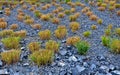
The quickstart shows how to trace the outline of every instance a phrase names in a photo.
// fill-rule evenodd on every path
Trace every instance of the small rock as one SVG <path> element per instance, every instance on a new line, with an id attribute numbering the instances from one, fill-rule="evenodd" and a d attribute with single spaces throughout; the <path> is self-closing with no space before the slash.
<path id="1" fill-rule="evenodd" d="M 109 67 L 110 71 L 112 71 L 116 68 L 115 67 L 114 65 L 110 65 Z"/>
<path id="2" fill-rule="evenodd" d="M 67 51 L 66 50 L 62 50 L 58 52 L 63 56 L 66 55 Z"/>
<path id="3" fill-rule="evenodd" d="M 67 49 L 71 50 L 73 48 L 71 46 L 67 46 Z"/>
<path id="4" fill-rule="evenodd" d="M 48 75 L 52 75 L 52 73 L 50 72 L 48 72 Z M 36 73 L 36 75 L 37 75 L 37 74 Z"/>
<path id="5" fill-rule="evenodd" d="M 0 59 L 0 67 L 4 66 L 3 65 L 3 63 Z"/>
<path id="6" fill-rule="evenodd" d="M 96 68 L 96 65 L 94 64 L 92 64 L 90 68 L 92 70 Z"/>
<path id="7" fill-rule="evenodd" d="M 66 40 L 62 40 L 62 43 L 66 43 Z"/>
<path id="8" fill-rule="evenodd" d="M 68 73 L 66 71 L 62 71 L 62 73 L 61 71 L 59 75 L 66 75 Z"/>
<path id="9" fill-rule="evenodd" d="M 85 70 L 85 67 L 82 67 L 78 65 L 77 64 L 76 69 L 79 73 Z"/>
<path id="10" fill-rule="evenodd" d="M 62 47 L 58 48 L 61 50 L 64 48 Z"/>
<path id="11" fill-rule="evenodd" d="M 73 54 L 71 52 L 67 52 L 67 55 L 70 56 Z"/>
<path id="12" fill-rule="evenodd" d="M 89 66 L 86 61 L 85 63 L 84 61 L 83 66 L 85 67 L 89 67 Z"/>
<path id="13" fill-rule="evenodd" d="M 21 47 L 21 50 L 25 50 L 25 47 Z"/>
<path id="14" fill-rule="evenodd" d="M 98 59 L 98 60 L 102 61 L 106 60 L 104 56 L 102 55 L 101 55 L 97 57 Z"/>
<path id="15" fill-rule="evenodd" d="M 60 58 L 59 55 L 58 57 L 57 55 L 56 60 L 58 60 L 59 62 Z"/>
<path id="16" fill-rule="evenodd" d="M 76 69 L 75 67 L 73 70 L 72 68 L 72 75 L 79 75 L 79 73 Z"/>
<path id="17" fill-rule="evenodd" d="M 106 75 L 113 75 L 111 73 L 107 73 Z"/>
<path id="18" fill-rule="evenodd" d="M 3 14 L 3 11 L 0 11 L 0 14 Z"/>
<path id="19" fill-rule="evenodd" d="M 51 65 L 51 66 L 55 66 L 56 64 L 54 61 Z"/>
<path id="20" fill-rule="evenodd" d="M 20 41 L 20 44 L 24 44 L 24 41 Z"/>
<path id="21" fill-rule="evenodd" d="M 66 65 L 65 64 L 62 60 L 61 62 L 58 62 L 58 66 L 62 67 Z"/>
<path id="22" fill-rule="evenodd" d="M 24 63 L 23 66 L 26 67 L 24 66 L 29 66 L 29 63 Z"/>
<path id="23" fill-rule="evenodd" d="M 6 49 L 2 48 L 1 47 L 0 52 L 5 52 L 5 50 Z"/>
<path id="24" fill-rule="evenodd" d="M 107 74 L 99 73 L 98 71 L 94 74 L 97 75 L 105 75 Z"/>
<path id="25" fill-rule="evenodd" d="M 70 58 L 69 56 L 69 61 L 72 61 L 77 62 L 77 58 L 75 56 L 71 56 Z"/>
<path id="26" fill-rule="evenodd" d="M 16 73 L 13 74 L 15 75 L 20 75 L 18 72 Z"/>
<path id="27" fill-rule="evenodd" d="M 106 72 L 110 71 L 108 70 L 110 69 L 106 66 L 101 66 L 100 69 Z"/>
<path id="28" fill-rule="evenodd" d="M 82 58 L 78 58 L 78 62 L 83 62 Z"/>
<path id="29" fill-rule="evenodd" d="M 6 70 L 8 69 L 1 69 L 0 71 L 0 75 L 9 75 L 8 71 Z"/>
<path id="30" fill-rule="evenodd" d="M 120 75 L 120 71 L 119 70 L 115 70 L 111 72 L 113 75 Z"/>

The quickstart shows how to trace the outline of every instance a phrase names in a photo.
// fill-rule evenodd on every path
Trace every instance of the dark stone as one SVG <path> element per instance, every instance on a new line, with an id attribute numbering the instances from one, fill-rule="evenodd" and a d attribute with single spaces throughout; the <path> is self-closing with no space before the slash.
<path id="1" fill-rule="evenodd" d="M 0 67 L 4 66 L 3 65 L 3 63 L 0 59 Z"/>
<path id="2" fill-rule="evenodd" d="M 120 71 L 119 70 L 115 70 L 110 73 L 113 75 L 120 75 Z"/>
<path id="3" fill-rule="evenodd" d="M 79 75 L 79 73 L 76 69 L 75 67 L 73 70 L 72 68 L 72 75 Z"/>
<path id="4" fill-rule="evenodd" d="M 24 63 L 23 65 L 24 67 L 29 66 L 29 63 Z"/>
<path id="5" fill-rule="evenodd" d="M 65 63 L 61 61 L 62 62 L 58 62 L 58 66 L 61 67 L 65 66 Z"/>
<path id="6" fill-rule="evenodd" d="M 115 66 L 114 65 L 110 65 L 109 68 L 109 72 L 113 71 L 114 69 L 115 71 Z"/>
<path id="7" fill-rule="evenodd" d="M 97 60 L 104 61 L 106 60 L 104 56 L 102 55 L 96 57 L 99 59 Z"/>
<path id="8" fill-rule="evenodd" d="M 67 75 L 67 72 L 66 71 L 62 71 L 61 73 L 60 71 L 60 75 Z"/>
<path id="9" fill-rule="evenodd" d="M 92 70 L 96 68 L 96 65 L 94 64 L 92 64 L 90 68 Z"/>
<path id="10" fill-rule="evenodd" d="M 65 56 L 67 52 L 66 50 L 62 50 L 58 52 L 63 56 Z"/>
<path id="11" fill-rule="evenodd" d="M 62 40 L 62 43 L 66 43 L 66 40 Z"/>
<path id="12" fill-rule="evenodd" d="M 73 48 L 71 46 L 67 46 L 67 49 L 71 50 Z"/>
<path id="13" fill-rule="evenodd" d="M 89 67 L 88 63 L 86 62 L 84 62 L 83 65 L 85 67 Z"/>
<path id="14" fill-rule="evenodd" d="M 25 50 L 25 47 L 21 47 L 21 50 Z"/>
<path id="15" fill-rule="evenodd" d="M 76 70 L 80 73 L 85 70 L 85 67 L 82 67 L 78 65 L 76 66 Z"/>
<path id="16" fill-rule="evenodd" d="M 0 11 L 0 14 L 3 14 L 3 11 Z"/>
<path id="17" fill-rule="evenodd" d="M 8 71 L 6 70 L 8 69 L 1 69 L 0 71 L 0 75 L 9 75 Z"/>
<path id="18" fill-rule="evenodd" d="M 78 61 L 76 57 L 74 55 L 70 57 L 69 58 L 70 63 L 72 61 L 77 62 Z"/>

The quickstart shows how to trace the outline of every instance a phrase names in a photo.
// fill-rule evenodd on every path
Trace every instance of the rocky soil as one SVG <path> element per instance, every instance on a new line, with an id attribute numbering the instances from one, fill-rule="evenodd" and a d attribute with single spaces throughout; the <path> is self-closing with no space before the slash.
<path id="1" fill-rule="evenodd" d="M 28 10 L 27 9 L 23 10 L 25 13 L 33 17 L 35 21 L 35 23 L 38 23 L 42 25 L 42 29 L 41 30 L 37 30 L 33 29 L 28 25 L 22 22 L 20 22 L 16 19 L 17 13 L 17 9 L 22 7 L 19 5 L 14 9 L 13 8 L 12 13 L 9 17 L 4 15 L 5 14 L 0 14 L 0 17 L 5 17 L 8 23 L 8 25 L 15 23 L 19 25 L 19 28 L 16 30 L 27 30 L 27 36 L 26 38 L 21 40 L 20 45 L 21 43 L 21 48 L 22 52 L 20 60 L 18 63 L 10 65 L 5 65 L 0 59 L 0 74 L 21 75 L 120 75 L 120 54 L 115 54 L 109 51 L 111 50 L 107 48 L 102 45 L 100 37 L 104 34 L 104 31 L 108 24 L 113 24 L 113 28 L 120 27 L 120 17 L 119 17 L 114 13 L 115 12 L 111 13 L 107 10 L 106 10 L 103 12 L 98 11 L 97 8 L 98 7 L 91 7 L 91 9 L 99 18 L 103 19 L 103 23 L 104 24 L 100 25 L 93 21 L 90 21 L 88 17 L 83 14 L 81 12 L 82 8 L 77 6 L 77 12 L 80 12 L 81 14 L 81 15 L 77 20 L 77 22 L 79 22 L 81 26 L 80 30 L 79 30 L 75 33 L 73 33 L 69 30 L 68 29 L 68 34 L 66 38 L 65 38 L 61 40 L 55 39 L 53 39 L 61 43 L 59 52 L 55 54 L 55 57 L 53 63 L 51 64 L 46 65 L 42 66 L 39 67 L 32 64 L 28 57 L 29 53 L 26 46 L 27 46 L 27 44 L 33 41 L 38 41 L 42 43 L 42 46 L 44 49 L 45 45 L 45 41 L 40 40 L 38 36 L 38 32 L 42 30 L 49 29 L 54 32 L 54 31 L 57 27 L 57 25 L 55 25 L 48 21 L 48 22 L 43 21 L 35 17 L 33 12 L 31 12 Z M 71 36 L 75 36 L 73 35 L 79 35 L 82 39 L 87 40 L 90 44 L 91 45 L 90 49 L 86 55 L 79 55 L 76 48 L 75 48 L 71 46 L 67 46 L 65 45 L 67 37 Z M 63 18 L 59 20 L 61 20 L 60 23 L 61 25 L 65 25 L 69 28 L 68 26 L 69 22 L 68 16 L 67 15 Z M 57 7 L 53 6 L 46 10 L 42 10 L 40 7 L 36 8 L 41 11 L 43 13 L 48 13 L 55 9 Z M 88 30 L 92 31 L 92 35 L 88 38 L 83 37 L 82 33 L 87 30 Z M 5 50 L 3 45 L 0 41 L 0 52 L 4 52 Z M 91 25 L 93 25 L 93 24 L 97 25 L 97 29 L 95 30 L 91 30 Z M 70 7 L 66 4 L 65 4 L 60 5 L 66 9 L 69 9 Z M 85 3 L 87 7 L 89 4 Z M 112 16 L 109 15 L 112 14 Z"/>

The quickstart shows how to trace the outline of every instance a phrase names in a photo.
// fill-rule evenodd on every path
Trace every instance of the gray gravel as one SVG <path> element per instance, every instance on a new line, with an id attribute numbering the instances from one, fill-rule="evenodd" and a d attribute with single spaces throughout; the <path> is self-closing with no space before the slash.
<path id="1" fill-rule="evenodd" d="M 108 11 L 101 12 L 97 10 L 97 7 L 91 7 L 91 9 L 99 18 L 103 19 L 103 24 L 101 25 L 98 24 L 94 21 L 90 21 L 87 16 L 81 13 L 82 7 L 75 7 L 77 8 L 77 12 L 80 12 L 81 14 L 81 15 L 77 20 L 77 22 L 79 22 L 81 26 L 80 30 L 78 30 L 75 34 L 71 32 L 71 31 L 69 28 L 69 22 L 70 24 L 67 14 L 64 18 L 60 19 L 60 25 L 65 25 L 68 29 L 68 36 L 61 40 L 59 40 L 53 37 L 53 39 L 61 43 L 59 52 L 55 54 L 55 58 L 52 64 L 50 64 L 38 67 L 38 66 L 32 64 L 28 57 L 29 53 L 26 46 L 27 46 L 27 44 L 33 41 L 37 41 L 42 42 L 42 46 L 44 49 L 45 45 L 45 41 L 40 40 L 38 36 L 38 32 L 42 30 L 49 29 L 53 32 L 57 27 L 57 25 L 53 24 L 50 22 L 41 21 L 41 20 L 36 18 L 33 13 L 34 12 L 30 12 L 28 9 L 24 10 L 24 12 L 34 18 L 36 24 L 37 23 L 38 23 L 42 25 L 42 29 L 38 30 L 35 30 L 30 27 L 30 26 L 25 24 L 25 23 L 17 21 L 16 17 L 17 13 L 17 9 L 22 7 L 19 5 L 14 9 L 12 10 L 12 14 L 8 17 L 2 14 L 0 14 L 0 17 L 5 17 L 8 23 L 8 29 L 11 24 L 16 23 L 19 25 L 19 28 L 15 31 L 20 30 L 26 30 L 27 32 L 27 37 L 24 39 L 20 41 L 21 47 L 22 52 L 21 57 L 19 62 L 15 64 L 9 66 L 5 64 L 0 60 L 0 74 L 20 75 L 120 75 L 120 54 L 115 54 L 111 53 L 109 49 L 105 47 L 101 44 L 101 40 L 100 37 L 104 34 L 104 30 L 107 26 L 109 24 L 113 24 L 113 28 L 120 27 L 120 17 L 119 17 L 114 13 L 117 11 L 112 12 L 112 17 L 110 17 L 110 12 Z M 66 46 L 65 44 L 66 40 L 64 40 L 68 37 L 73 36 L 75 35 L 79 35 L 83 40 L 87 40 L 91 45 L 90 49 L 86 55 L 79 55 L 76 48 L 70 46 Z M 48 13 L 55 9 L 57 7 L 53 6 L 46 10 L 41 10 L 41 8 L 40 7 L 36 8 L 41 11 L 43 13 Z M 83 37 L 82 33 L 87 30 L 93 31 L 90 37 L 88 38 Z M 97 25 L 97 30 L 91 30 L 90 28 L 93 24 Z M 5 50 L 1 42 L 0 43 L 0 52 L 6 51 Z M 67 9 L 71 8 L 68 6 L 69 5 L 63 4 L 61 6 Z M 86 6 L 89 6 L 87 3 Z M 29 7 L 31 6 L 29 5 L 28 5 Z M 118 10 L 120 9 L 115 9 Z"/>

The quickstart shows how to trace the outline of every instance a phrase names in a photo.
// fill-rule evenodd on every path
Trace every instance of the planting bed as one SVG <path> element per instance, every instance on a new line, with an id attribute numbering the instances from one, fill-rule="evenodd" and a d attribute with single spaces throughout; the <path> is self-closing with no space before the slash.
<path id="1" fill-rule="evenodd" d="M 120 3 L 116 1 L 114 1 L 104 0 L 104 2 L 100 1 L 92 1 L 82 0 L 79 2 L 75 1 L 77 0 L 72 0 L 72 2 L 66 2 L 68 3 L 61 2 L 41 3 L 39 2 L 33 3 L 21 1 L 21 2 L 15 4 L 11 4 L 11 6 L 7 6 L 6 4 L 2 5 L 2 9 L 0 11 L 0 74 L 17 75 L 120 75 Z"/>

